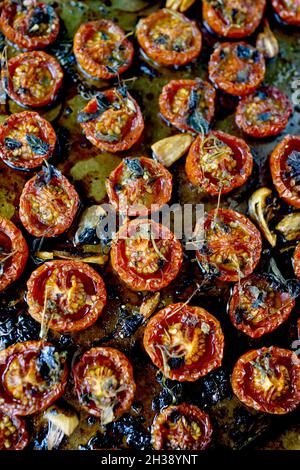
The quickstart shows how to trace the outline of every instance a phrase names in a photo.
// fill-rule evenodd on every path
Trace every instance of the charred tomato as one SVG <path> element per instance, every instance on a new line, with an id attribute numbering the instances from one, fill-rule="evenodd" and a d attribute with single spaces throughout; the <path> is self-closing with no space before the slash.
<path id="1" fill-rule="evenodd" d="M 42 341 L 29 341 L 21 343 L 17 343 L 0 352 L 0 407 L 3 412 L 14 415 L 27 416 L 43 410 L 49 406 L 63 394 L 67 381 L 66 355 L 57 351 L 55 347 L 50 343 Z"/>
<path id="2" fill-rule="evenodd" d="M 293 258 L 293 261 L 294 271 L 297 278 L 300 278 L 300 242 L 296 247 Z"/>
<path id="3" fill-rule="evenodd" d="M 80 404 L 87 412 L 100 418 L 103 425 L 108 424 L 128 410 L 133 402 L 135 391 L 135 385 L 132 366 L 124 354 L 116 349 L 108 347 L 97 347 L 91 349 L 85 353 L 77 364 L 73 368 L 73 373 L 76 390 Z"/>
<path id="4" fill-rule="evenodd" d="M 232 95 L 241 96 L 245 96 L 253 92 L 260 85 L 264 78 L 266 69 L 264 56 L 258 50 L 248 44 L 242 42 L 240 43 L 223 43 L 217 47 L 211 56 L 209 64 L 209 74 L 210 78 L 215 85 L 222 90 Z"/>
<path id="5" fill-rule="evenodd" d="M 115 170 L 110 175 L 106 182 L 106 188 L 110 202 L 117 211 L 126 213 L 130 216 L 146 216 L 154 210 L 157 211 L 170 200 L 172 192 L 172 176 L 166 168 L 161 164 L 149 158 L 143 157 L 138 158 L 125 158 Z"/>
<path id="6" fill-rule="evenodd" d="M 54 151 L 56 142 L 56 135 L 50 123 L 41 117 L 38 113 L 26 111 L 21 113 L 16 113 L 7 118 L 0 127 L 0 157 L 7 165 L 17 169 L 29 170 L 42 165 L 43 161 L 49 159 L 52 155 Z"/>
<path id="7" fill-rule="evenodd" d="M 194 381 L 205 375 L 212 370 L 220 366 L 222 362 L 224 345 L 224 336 L 220 324 L 217 319 L 202 308 L 179 303 L 177 304 L 171 304 L 152 317 L 146 327 L 144 337 L 144 346 L 152 361 L 163 373 L 168 378 L 182 382 L 185 381 Z"/>
<path id="8" fill-rule="evenodd" d="M 0 413 L 0 451 L 7 450 L 23 450 L 27 445 L 29 440 L 24 420 L 16 416 L 10 416 L 1 412 Z"/>
<path id="9" fill-rule="evenodd" d="M 94 269 L 82 262 L 69 260 L 61 261 L 57 260 L 44 263 L 33 271 L 27 283 L 27 301 L 29 309 L 29 314 L 37 321 L 42 324 L 42 329 L 48 330 L 48 328 L 62 332 L 80 331 L 95 323 L 101 314 L 106 302 L 106 292 L 105 285 L 101 277 Z"/>
<path id="10" fill-rule="evenodd" d="M 238 360 L 234 368 L 232 376 L 232 386 L 234 392 L 241 402 L 248 406 L 260 411 L 273 414 L 285 414 L 295 409 L 300 404 L 300 361 L 296 354 L 291 351 L 272 346 L 273 347 L 249 351 Z"/>
<path id="11" fill-rule="evenodd" d="M 204 135 L 199 135 L 190 148 L 186 161 L 186 171 L 188 178 L 193 184 L 209 194 L 214 196 L 218 194 L 226 194 L 234 189 L 243 185 L 252 173 L 253 163 L 253 159 L 250 149 L 244 140 L 220 131 L 215 131 Z"/>
<path id="12" fill-rule="evenodd" d="M 183 258 L 182 248 L 180 243 L 169 229 L 153 221 L 146 219 L 136 219 L 124 225 L 116 235 L 112 245 L 111 254 L 111 262 L 113 268 L 123 282 L 125 282 L 133 291 L 157 291 L 170 284 L 175 279 L 178 274 L 182 264 Z"/>
<path id="13" fill-rule="evenodd" d="M 181 66 L 187 64 L 197 57 L 200 53 L 202 45 L 202 35 L 195 22 L 191 21 L 184 15 L 175 11 L 164 8 L 140 20 L 136 29 L 136 33 L 139 44 L 146 55 L 151 59 L 158 64 L 168 66 Z"/>
<path id="14" fill-rule="evenodd" d="M 300 26 L 300 0 L 272 0 L 272 4 L 275 11 L 281 21 L 290 25 L 295 26 Z"/>

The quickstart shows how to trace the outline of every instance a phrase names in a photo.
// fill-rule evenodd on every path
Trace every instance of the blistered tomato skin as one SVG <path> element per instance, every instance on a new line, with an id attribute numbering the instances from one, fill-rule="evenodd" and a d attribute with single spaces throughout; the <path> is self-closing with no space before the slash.
<path id="1" fill-rule="evenodd" d="M 111 262 L 114 270 L 125 284 L 131 289 L 135 291 L 158 291 L 170 284 L 177 276 L 181 267 L 183 259 L 182 247 L 180 243 L 169 229 L 153 221 L 146 219 L 136 219 L 124 225 L 116 235 L 111 248 Z"/>
<path id="2" fill-rule="evenodd" d="M 209 132 L 205 137 L 199 135 L 193 143 L 188 154 L 185 167 L 187 176 L 191 183 L 213 196 L 220 194 L 226 194 L 234 189 L 243 185 L 252 173 L 253 163 L 253 158 L 249 147 L 244 140 L 220 131 Z"/>
<path id="3" fill-rule="evenodd" d="M 10 416 L 1 412 L 0 413 L 0 451 L 11 450 L 23 450 L 27 446 L 29 439 L 24 420 L 16 416 Z"/>
<path id="4" fill-rule="evenodd" d="M 263 56 L 258 50 L 246 43 L 241 42 L 239 43 L 225 43 L 218 45 L 210 58 L 209 67 L 209 76 L 211 81 L 221 90 L 229 94 L 237 96 L 245 96 L 253 92 L 262 82 L 264 78 L 266 69 L 265 60 Z"/>
<path id="5" fill-rule="evenodd" d="M 24 6 L 22 2 L 7 1 L 3 4 L 0 20 L 0 26 L 2 31 L 8 40 L 15 44 L 19 49 L 30 50 L 43 49 L 56 40 L 60 27 L 60 21 L 53 7 L 50 5 L 40 2 L 34 2 L 30 5 Z"/>
<path id="6" fill-rule="evenodd" d="M 275 148 L 270 157 L 270 166 L 273 183 L 280 197 L 289 204 L 297 208 L 300 208 L 300 160 L 300 136 L 287 135 Z"/>
<path id="7" fill-rule="evenodd" d="M 212 435 L 212 426 L 208 415 L 195 406 L 189 404 L 183 403 L 177 406 L 171 406 L 167 408 L 155 417 L 151 430 L 152 440 L 152 444 L 155 450 L 204 450 L 210 443 Z"/>
<path id="8" fill-rule="evenodd" d="M 125 72 L 130 66 L 133 59 L 134 51 L 132 43 L 127 39 L 124 31 L 117 25 L 111 21 L 106 19 L 102 19 L 81 25 L 75 34 L 74 39 L 74 52 L 77 62 L 82 70 L 88 75 L 96 79 L 110 79 Z"/>
<path id="9" fill-rule="evenodd" d="M 300 279 L 300 245 L 299 243 L 296 247 L 293 258 L 293 264 L 294 270 L 296 277 Z"/>
<path id="10" fill-rule="evenodd" d="M 248 135 L 255 138 L 262 138 L 279 135 L 286 127 L 293 110 L 292 104 L 286 95 L 276 88 L 274 87 L 262 87 L 241 100 L 237 108 L 236 115 L 236 125 L 240 128 Z"/>
<path id="11" fill-rule="evenodd" d="M 200 53 L 202 45 L 202 35 L 195 22 L 191 21 L 187 17 L 180 13 L 164 8 L 140 20 L 137 26 L 136 31 L 137 39 L 142 49 L 147 56 L 159 65 L 171 66 L 182 66 L 194 60 Z"/>
<path id="12" fill-rule="evenodd" d="M 0 352 L 0 408 L 2 412 L 12 415 L 25 416 L 40 412 L 47 408 L 64 393 L 67 381 L 67 369 L 65 359 L 65 354 L 59 353 L 53 345 L 44 341 L 28 341 L 21 343 L 17 343 Z"/>
<path id="13" fill-rule="evenodd" d="M 289 25 L 300 27 L 300 0 L 272 0 L 272 5 L 276 13 L 281 21 Z"/>
<path id="14" fill-rule="evenodd" d="M 152 361 L 163 373 L 168 378 L 182 382 L 187 381 L 194 381 L 205 375 L 212 370 L 220 366 L 222 362 L 224 345 L 224 336 L 220 324 L 217 319 L 202 308 L 198 307 L 192 307 L 179 303 L 177 304 L 171 304 L 152 317 L 146 327 L 143 341 L 145 349 Z"/>
<path id="15" fill-rule="evenodd" d="M 29 314 L 37 321 L 42 324 L 47 324 L 50 329 L 62 332 L 71 332 L 84 330 L 96 322 L 101 314 L 106 303 L 106 292 L 105 285 L 100 275 L 92 268 L 85 263 L 67 260 L 61 261 L 58 260 L 45 263 L 33 271 L 27 283 L 27 301 L 29 309 Z"/>
<path id="16" fill-rule="evenodd" d="M 234 392 L 241 402 L 250 407 L 262 412 L 279 415 L 288 413 L 294 410 L 300 404 L 300 361 L 296 354 L 289 350 L 272 346 L 269 348 L 265 348 L 250 351 L 240 357 L 234 368 L 232 376 L 232 386 Z"/>

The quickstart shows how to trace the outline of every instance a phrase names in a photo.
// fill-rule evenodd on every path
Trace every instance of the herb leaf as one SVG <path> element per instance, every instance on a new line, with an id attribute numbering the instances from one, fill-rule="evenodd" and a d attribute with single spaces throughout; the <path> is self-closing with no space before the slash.
<path id="1" fill-rule="evenodd" d="M 102 93 L 98 93 L 95 97 L 97 104 L 97 110 L 94 112 L 88 112 L 82 111 L 78 113 L 78 122 L 81 123 L 85 123 L 98 118 L 100 116 L 110 107 L 110 102 L 108 98 Z"/>
<path id="2" fill-rule="evenodd" d="M 38 137 L 32 134 L 27 134 L 26 136 L 26 140 L 27 142 L 34 154 L 43 156 L 47 154 L 50 148 L 50 145 L 46 142 Z"/>
<path id="3" fill-rule="evenodd" d="M 128 159 L 130 158 L 125 158 L 124 161 L 124 163 L 127 167 L 132 173 L 132 176 L 136 178 L 140 178 L 144 176 L 144 169 L 139 159 L 138 158 L 134 158 Z"/>
<path id="4" fill-rule="evenodd" d="M 291 169 L 290 174 L 291 177 L 294 178 L 297 184 L 300 183 L 300 152 L 293 150 L 290 154 L 287 159 L 287 164 L 290 169 Z"/>
<path id="5" fill-rule="evenodd" d="M 15 139 L 7 137 L 4 140 L 5 147 L 9 149 L 10 150 L 18 149 L 22 147 L 22 143 L 19 141 Z"/>
<path id="6" fill-rule="evenodd" d="M 36 179 L 34 183 L 35 187 L 39 187 L 46 186 L 50 182 L 53 177 L 58 177 L 58 179 L 61 175 L 61 173 L 52 165 L 48 164 L 48 165 L 43 166 L 41 171 L 36 175 Z"/>

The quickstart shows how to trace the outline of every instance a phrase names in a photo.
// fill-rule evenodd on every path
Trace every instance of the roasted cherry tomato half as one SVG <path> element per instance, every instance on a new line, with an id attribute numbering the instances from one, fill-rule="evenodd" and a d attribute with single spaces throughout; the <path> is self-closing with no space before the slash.
<path id="1" fill-rule="evenodd" d="M 8 166 L 19 169 L 29 170 L 42 165 L 43 161 L 49 159 L 53 154 L 56 142 L 56 135 L 50 123 L 41 117 L 38 113 L 26 111 L 21 113 L 16 113 L 7 118 L 0 127 L 0 157 Z"/>
<path id="2" fill-rule="evenodd" d="M 222 0 L 222 3 L 218 0 L 205 0 L 203 3 L 203 19 L 207 27 L 215 33 L 220 36 L 237 39 L 249 36 L 257 29 L 263 17 L 267 0 Z"/>
<path id="3" fill-rule="evenodd" d="M 234 326 L 252 338 L 258 338 L 273 331 L 287 320 L 295 304 L 295 300 L 291 297 L 290 293 L 286 287 L 281 285 L 279 281 L 269 275 L 261 275 L 253 274 L 234 286 L 229 305 L 229 312 L 230 318 Z"/>
<path id="4" fill-rule="evenodd" d="M 286 127 L 293 110 L 292 104 L 286 95 L 276 88 L 274 87 L 262 87 L 254 92 L 254 93 L 243 98 L 238 105 L 236 113 L 236 125 L 240 128 L 248 135 L 255 138 L 263 138 L 280 134 Z"/>
<path id="5" fill-rule="evenodd" d="M 171 304 L 152 317 L 146 327 L 144 337 L 144 346 L 152 361 L 163 373 L 168 378 L 182 382 L 185 381 L 194 381 L 205 375 L 212 370 L 220 366 L 222 362 L 224 345 L 224 336 L 220 324 L 217 319 L 202 308 L 179 303 L 177 304 Z"/>
<path id="6" fill-rule="evenodd" d="M 272 346 L 273 347 L 249 351 L 238 360 L 234 368 L 232 376 L 232 386 L 234 392 L 241 402 L 248 406 L 260 411 L 273 414 L 285 414 L 295 409 L 300 404 L 300 359 L 292 351 Z"/>
<path id="7" fill-rule="evenodd" d="M 186 171 L 188 178 L 194 185 L 199 187 L 210 195 L 227 194 L 235 188 L 242 186 L 247 180 L 252 173 L 253 161 L 251 151 L 245 141 L 241 139 L 219 131 L 215 131 L 203 136 L 199 135 L 190 148 L 186 161 Z"/>
<path id="8" fill-rule="evenodd" d="M 75 386 L 79 401 L 81 405 L 87 412 L 101 418 L 102 425 L 110 423 L 129 409 L 133 401 L 136 387 L 133 376 L 133 370 L 131 364 L 124 354 L 116 349 L 108 347 L 97 347 L 91 349 L 84 354 L 78 363 L 74 366 L 73 371 Z"/>
<path id="9" fill-rule="evenodd" d="M 173 80 L 163 87 L 159 100 L 160 111 L 162 115 L 166 120 L 179 129 L 192 132 L 201 132 L 206 124 L 210 124 L 214 116 L 215 108 L 215 99 L 216 93 L 214 87 L 209 83 L 199 79 L 193 80 Z"/>
<path id="10" fill-rule="evenodd" d="M 110 202 L 117 211 L 126 213 L 130 216 L 146 216 L 153 211 L 157 211 L 170 200 L 172 192 L 172 176 L 166 168 L 161 164 L 149 158 L 143 157 L 138 158 L 125 158 L 115 170 L 110 174 L 109 178 L 106 182 L 107 191 Z"/>
<path id="11" fill-rule="evenodd" d="M 168 66 L 181 66 L 187 64 L 197 57 L 200 53 L 202 45 L 202 35 L 195 22 L 191 21 L 184 15 L 178 12 L 164 8 L 140 20 L 136 29 L 137 39 L 144 52 L 147 56 L 158 64 Z"/>
<path id="12" fill-rule="evenodd" d="M 286 202 L 297 208 L 300 208 L 300 136 L 287 135 L 275 148 L 270 158 L 270 166 L 273 183 L 280 197 Z"/>
<path id="13" fill-rule="evenodd" d="M 232 95 L 243 96 L 250 94 L 260 85 L 264 78 L 266 69 L 264 56 L 258 50 L 245 43 L 225 43 L 218 46 L 211 56 L 209 64 L 209 75 L 212 82 L 220 89 Z"/>
<path id="14" fill-rule="evenodd" d="M 25 341 L 27 342 L 17 343 L 0 352 L 0 408 L 4 413 L 16 415 L 25 416 L 40 412 L 49 406 L 63 394 L 67 381 L 67 376 L 66 357 L 65 353 L 57 351 L 53 344 L 42 341 Z"/>
<path id="15" fill-rule="evenodd" d="M 23 450 L 27 446 L 29 439 L 24 420 L 16 416 L 11 416 L 4 414 L 0 411 L 0 451 L 7 450 Z"/>
<path id="16" fill-rule="evenodd" d="M 262 242 L 260 232 L 248 218 L 241 214 L 232 210 L 226 209 L 212 209 L 208 214 L 204 224 L 205 236 L 203 245 L 197 253 L 197 257 L 200 265 L 204 273 L 208 273 L 216 276 L 218 280 L 236 282 L 252 273 L 259 261 L 262 247 Z"/>
<path id="17" fill-rule="evenodd" d="M 294 271 L 297 278 L 300 278 L 300 242 L 296 247 L 294 254 L 293 261 Z"/>
<path id="18" fill-rule="evenodd" d="M 195 406 L 184 403 L 177 406 L 169 406 L 155 417 L 152 427 L 151 433 L 152 437 L 152 444 L 155 450 L 203 450 L 210 444 L 212 433 L 212 426 L 208 415 Z"/>
<path id="19" fill-rule="evenodd" d="M 21 275 L 25 267 L 28 257 L 28 249 L 27 244 L 21 232 L 11 221 L 0 216 L 0 291 L 2 291 L 13 282 Z"/>
<path id="20" fill-rule="evenodd" d="M 169 229 L 153 221 L 145 219 L 136 219 L 124 225 L 116 235 L 111 248 L 111 258 L 112 266 L 123 282 L 125 282 L 133 291 L 158 291 L 170 284 L 175 279 L 178 274 L 182 264 L 183 258 L 182 248 L 180 243 Z"/>
<path id="21" fill-rule="evenodd" d="M 24 2 L 7 1 L 2 8 L 0 20 L 0 26 L 3 33 L 12 43 L 16 44 L 19 48 L 29 50 L 42 49 L 54 42 L 59 32 L 60 26 L 59 19 L 53 7 L 47 4 L 34 2 L 30 5 L 24 5 Z"/>
<path id="22" fill-rule="evenodd" d="M 7 93 L 11 99 L 22 106 L 36 108 L 43 107 L 51 103 L 56 99 L 59 90 L 62 84 L 63 76 L 63 71 L 58 61 L 53 57 L 41 51 L 34 51 L 20 54 L 9 59 L 7 67 L 2 67 L 2 78 L 4 82 Z"/>
<path id="23" fill-rule="evenodd" d="M 91 77 L 98 79 L 109 79 L 121 74 L 129 68 L 132 62 L 134 53 L 133 45 L 126 37 L 125 33 L 121 28 L 111 21 L 106 19 L 102 19 L 81 25 L 75 34 L 74 39 L 74 52 L 77 62 L 82 70 Z"/>
<path id="24" fill-rule="evenodd" d="M 300 0 L 272 0 L 272 4 L 275 11 L 281 21 L 290 25 L 295 26 L 300 26 Z"/>
<path id="25" fill-rule="evenodd" d="M 79 198 L 77 193 L 72 184 L 56 169 L 51 164 L 43 167 L 41 171 L 27 182 L 24 187 L 20 198 L 19 211 L 19 215 L 22 223 L 28 232 L 36 237 L 51 237 L 59 235 L 67 230 L 71 226 L 79 205 Z"/>
<path id="26" fill-rule="evenodd" d="M 27 299 L 30 315 L 43 326 L 47 325 L 48 328 L 62 332 L 79 331 L 85 329 L 97 321 L 101 314 L 106 302 L 106 291 L 104 282 L 98 273 L 92 268 L 85 263 L 77 261 L 68 260 L 60 261 L 56 260 L 45 263 L 34 270 L 29 279 L 27 285 L 28 292 Z"/>
<path id="27" fill-rule="evenodd" d="M 144 120 L 139 106 L 136 101 L 132 98 L 125 88 L 121 87 L 102 92 L 92 99 L 82 111 L 78 114 L 78 120 L 87 139 L 94 145 L 102 150 L 114 153 L 126 150 L 132 147 L 139 139 L 144 129 Z"/>

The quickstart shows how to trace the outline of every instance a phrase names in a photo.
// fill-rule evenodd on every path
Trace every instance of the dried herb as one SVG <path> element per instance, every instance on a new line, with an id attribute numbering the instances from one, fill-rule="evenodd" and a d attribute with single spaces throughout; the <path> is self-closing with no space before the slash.
<path id="1" fill-rule="evenodd" d="M 127 167 L 132 173 L 132 175 L 131 176 L 135 178 L 140 178 L 144 176 L 144 169 L 139 159 L 138 158 L 134 158 L 128 159 L 130 158 L 125 158 L 124 161 L 124 163 Z"/>
<path id="2" fill-rule="evenodd" d="M 26 141 L 35 155 L 41 155 L 41 156 L 45 155 L 49 152 L 50 146 L 49 144 L 40 138 L 32 134 L 27 134 L 26 137 Z"/>
<path id="3" fill-rule="evenodd" d="M 287 159 L 287 165 L 290 169 L 290 176 L 295 180 L 296 184 L 300 183 L 300 152 L 293 150 L 290 154 Z"/>
<path id="4" fill-rule="evenodd" d="M 40 187 L 48 185 L 53 177 L 61 178 L 61 173 L 52 165 L 48 164 L 44 166 L 43 165 L 41 172 L 40 172 L 36 175 L 36 179 L 34 184 L 36 187 Z"/>
<path id="5" fill-rule="evenodd" d="M 19 141 L 15 139 L 7 137 L 7 138 L 4 139 L 4 143 L 6 148 L 10 150 L 13 150 L 18 149 L 22 147 L 22 143 Z"/>
<path id="6" fill-rule="evenodd" d="M 272 118 L 273 114 L 270 110 L 269 112 L 262 113 L 257 116 L 260 121 L 264 122 L 268 121 Z"/>
<path id="7" fill-rule="evenodd" d="M 195 87 L 190 94 L 188 107 L 189 111 L 189 115 L 187 119 L 187 123 L 195 132 L 200 133 L 207 134 L 209 130 L 209 126 L 208 122 L 204 117 L 199 108 L 199 104 L 200 96 Z"/>

